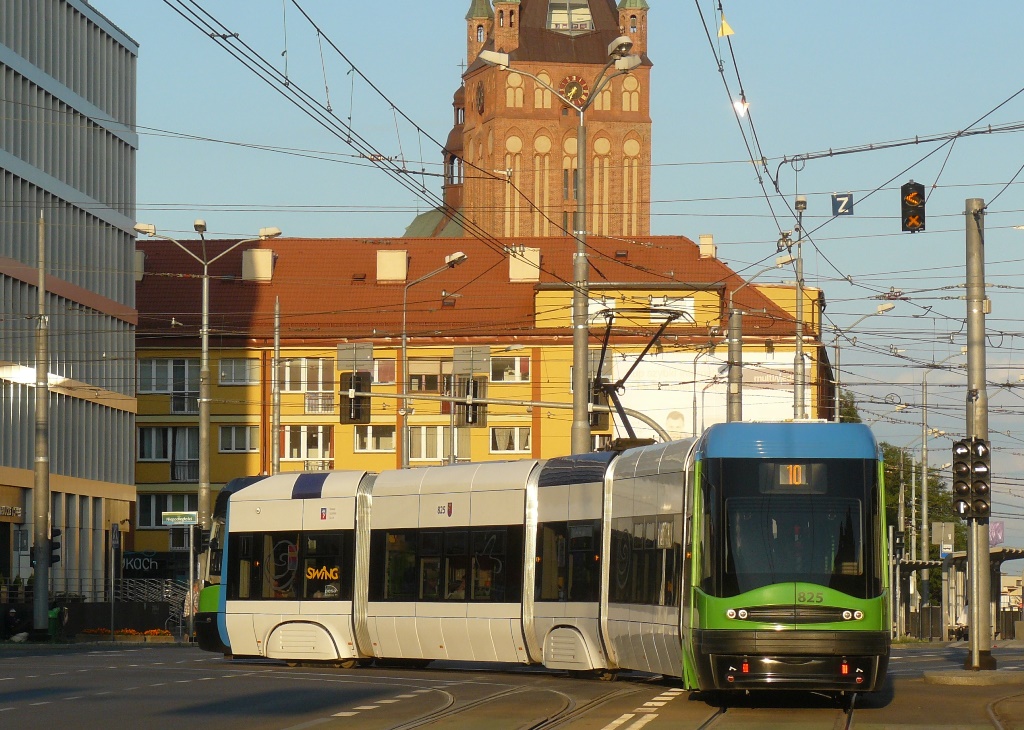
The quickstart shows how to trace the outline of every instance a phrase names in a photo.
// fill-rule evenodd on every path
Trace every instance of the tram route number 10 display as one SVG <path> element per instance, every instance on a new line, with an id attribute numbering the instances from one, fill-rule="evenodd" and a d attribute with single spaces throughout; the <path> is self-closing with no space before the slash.
<path id="1" fill-rule="evenodd" d="M 762 493 L 788 494 L 818 494 L 827 492 L 827 478 L 825 464 L 803 462 L 803 463 L 771 462 L 761 465 L 760 483 Z"/>

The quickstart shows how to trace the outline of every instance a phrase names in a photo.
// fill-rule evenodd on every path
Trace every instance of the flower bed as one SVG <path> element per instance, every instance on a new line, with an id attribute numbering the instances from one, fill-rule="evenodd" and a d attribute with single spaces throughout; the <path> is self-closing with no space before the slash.
<path id="1" fill-rule="evenodd" d="M 132 629 L 116 629 L 112 636 L 109 628 L 89 628 L 81 631 L 78 636 L 80 640 L 111 639 L 116 642 L 155 643 L 173 643 L 176 639 L 170 632 L 164 629 L 152 629 L 142 632 Z"/>

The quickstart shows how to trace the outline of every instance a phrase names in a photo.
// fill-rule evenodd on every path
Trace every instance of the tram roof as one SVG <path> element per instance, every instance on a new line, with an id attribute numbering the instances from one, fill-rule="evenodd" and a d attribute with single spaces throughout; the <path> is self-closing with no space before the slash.
<path id="1" fill-rule="evenodd" d="M 341 497 L 349 497 L 354 496 L 361 480 L 367 473 L 363 471 L 323 471 L 319 472 L 289 472 L 267 477 L 246 486 L 232 494 L 231 501 L 243 501 L 277 499 L 297 499 Z"/>
<path id="2" fill-rule="evenodd" d="M 878 447 L 869 426 L 857 423 L 838 423 L 818 421 L 790 422 L 735 422 L 716 424 L 708 428 L 703 437 L 703 455 L 708 458 L 838 458 L 873 459 L 878 457 Z"/>

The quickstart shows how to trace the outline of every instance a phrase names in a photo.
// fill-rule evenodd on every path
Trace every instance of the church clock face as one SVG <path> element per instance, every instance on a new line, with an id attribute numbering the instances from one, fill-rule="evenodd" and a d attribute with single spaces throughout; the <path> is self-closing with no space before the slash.
<path id="1" fill-rule="evenodd" d="M 478 82 L 476 89 L 476 97 L 475 99 L 476 109 L 479 114 L 483 114 L 485 106 L 485 92 L 483 82 Z"/>
<path id="2" fill-rule="evenodd" d="M 561 85 L 561 93 L 564 99 L 579 107 L 584 105 L 589 95 L 589 88 L 586 80 L 581 77 L 574 75 L 563 78 Z"/>

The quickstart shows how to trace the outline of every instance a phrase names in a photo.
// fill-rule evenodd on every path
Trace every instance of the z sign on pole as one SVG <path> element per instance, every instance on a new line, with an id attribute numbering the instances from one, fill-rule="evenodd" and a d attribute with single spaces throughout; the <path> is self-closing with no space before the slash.
<path id="1" fill-rule="evenodd" d="M 848 215 L 853 215 L 854 211 L 854 201 L 852 193 L 835 193 L 831 195 L 832 203 L 832 212 L 833 216 Z"/>

